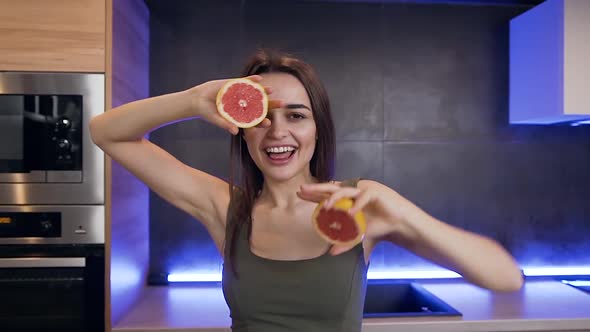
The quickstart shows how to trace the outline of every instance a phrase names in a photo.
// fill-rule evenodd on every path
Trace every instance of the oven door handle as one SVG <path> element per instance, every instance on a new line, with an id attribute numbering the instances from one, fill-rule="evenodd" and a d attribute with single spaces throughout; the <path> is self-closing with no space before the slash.
<path id="1" fill-rule="evenodd" d="M 65 267 L 86 267 L 85 257 L 27 257 L 25 258 L 0 258 L 0 268 L 42 268 Z"/>
<path id="2" fill-rule="evenodd" d="M 0 173 L 0 182 L 3 183 L 43 183 L 47 181 L 46 179 L 47 173 L 46 171 L 31 171 L 26 173 Z"/>

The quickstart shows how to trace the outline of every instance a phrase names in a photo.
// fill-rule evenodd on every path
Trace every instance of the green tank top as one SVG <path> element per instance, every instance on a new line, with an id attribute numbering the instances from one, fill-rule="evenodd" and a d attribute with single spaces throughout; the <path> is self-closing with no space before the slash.
<path id="1" fill-rule="evenodd" d="M 316 258 L 292 261 L 273 260 L 260 257 L 251 252 L 246 228 L 239 232 L 235 254 L 235 268 L 238 274 L 238 279 L 224 263 L 222 287 L 225 299 L 229 307 L 233 332 L 281 332 L 286 331 L 317 332 L 361 332 L 362 316 L 366 286 L 367 265 L 364 258 L 364 251 L 361 243 L 347 252 L 333 257 L 327 252 Z"/>

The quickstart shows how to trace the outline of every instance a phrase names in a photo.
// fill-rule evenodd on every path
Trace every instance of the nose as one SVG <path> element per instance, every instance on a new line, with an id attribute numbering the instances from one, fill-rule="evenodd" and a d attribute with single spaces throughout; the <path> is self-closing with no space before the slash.
<path id="1" fill-rule="evenodd" d="M 271 120 L 271 125 L 268 129 L 267 134 L 270 138 L 276 139 L 280 139 L 287 136 L 288 132 L 288 125 L 276 117 Z"/>

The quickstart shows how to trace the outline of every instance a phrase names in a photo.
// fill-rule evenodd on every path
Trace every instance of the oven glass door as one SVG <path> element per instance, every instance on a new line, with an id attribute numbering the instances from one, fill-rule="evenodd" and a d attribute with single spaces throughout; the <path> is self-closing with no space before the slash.
<path id="1" fill-rule="evenodd" d="M 45 258 L 0 258 L 0 292 L 2 299 L 0 303 L 0 326 L 2 331 L 88 331 L 85 320 L 85 299 L 86 295 L 84 259 L 80 257 L 64 258 Z"/>
<path id="2" fill-rule="evenodd" d="M 6 173 L 1 178 L 11 174 L 15 178 L 15 182 L 45 182 L 44 170 L 81 170 L 82 162 L 81 145 L 82 97 L 74 95 L 16 95 L 0 94 L 0 143 L 0 173 Z"/>
<path id="3" fill-rule="evenodd" d="M 19 173 L 28 172 L 32 165 L 25 165 L 24 146 L 25 117 L 24 116 L 24 96 L 18 95 L 0 95 L 0 142 L 5 142 L 0 145 L 0 172 L 5 173 Z"/>

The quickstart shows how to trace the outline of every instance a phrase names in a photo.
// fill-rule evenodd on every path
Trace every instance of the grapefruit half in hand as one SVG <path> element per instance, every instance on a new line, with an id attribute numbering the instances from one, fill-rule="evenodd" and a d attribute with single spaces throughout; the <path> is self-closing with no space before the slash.
<path id="1" fill-rule="evenodd" d="M 246 78 L 239 78 L 228 81 L 218 92 L 216 99 L 216 103 L 217 109 L 221 116 L 234 124 L 240 128 L 249 128 L 257 125 L 267 116 L 268 108 L 268 97 L 263 86 Z"/>
<path id="2" fill-rule="evenodd" d="M 317 206 L 312 216 L 313 223 L 318 234 L 328 242 L 334 245 L 351 246 L 361 242 L 366 230 L 366 222 L 363 213 L 360 211 L 351 216 L 347 211 L 353 206 L 353 200 L 348 198 L 339 199 L 330 209 L 323 209 L 323 201 Z"/>

